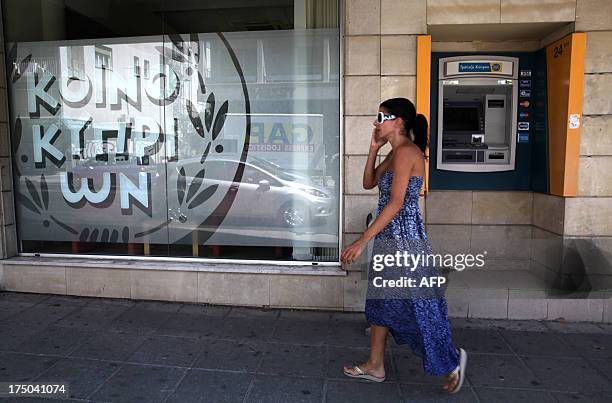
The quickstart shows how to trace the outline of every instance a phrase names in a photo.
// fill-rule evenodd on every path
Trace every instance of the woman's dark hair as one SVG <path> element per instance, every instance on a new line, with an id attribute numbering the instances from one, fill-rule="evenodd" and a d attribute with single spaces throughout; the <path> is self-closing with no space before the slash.
<path id="1" fill-rule="evenodd" d="M 403 119 L 406 135 L 410 136 L 411 129 L 414 135 L 414 139 L 413 141 L 424 153 L 427 146 L 427 134 L 428 122 L 424 115 L 416 113 L 416 109 L 413 103 L 409 100 L 405 98 L 392 98 L 381 103 L 380 106 L 385 108 L 389 114 L 392 114 Z"/>

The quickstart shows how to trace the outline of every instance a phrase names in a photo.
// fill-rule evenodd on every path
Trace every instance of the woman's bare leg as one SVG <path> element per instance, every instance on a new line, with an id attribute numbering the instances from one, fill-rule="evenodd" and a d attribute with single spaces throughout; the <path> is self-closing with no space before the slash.
<path id="1" fill-rule="evenodd" d="M 369 361 L 364 364 L 358 365 L 362 370 L 377 377 L 385 377 L 384 358 L 387 335 L 388 335 L 388 328 L 380 326 L 372 325 L 371 328 L 371 348 Z M 356 375 L 357 373 L 352 367 L 344 367 L 344 371 Z"/>

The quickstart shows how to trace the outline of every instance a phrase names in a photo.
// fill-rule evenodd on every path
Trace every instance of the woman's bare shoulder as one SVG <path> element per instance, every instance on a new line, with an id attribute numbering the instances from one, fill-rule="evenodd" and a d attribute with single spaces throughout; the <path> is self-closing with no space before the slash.
<path id="1" fill-rule="evenodd" d="M 399 171 L 419 171 L 418 165 L 424 161 L 422 152 L 416 146 L 409 144 L 408 144 L 397 147 L 395 150 L 395 154 L 392 163 L 393 169 Z"/>
<path id="2" fill-rule="evenodd" d="M 423 155 L 419 148 L 412 144 L 405 144 L 400 146 L 395 149 L 395 155 L 400 157 L 402 159 L 410 158 L 411 159 L 415 158 L 418 159 L 422 159 Z"/>

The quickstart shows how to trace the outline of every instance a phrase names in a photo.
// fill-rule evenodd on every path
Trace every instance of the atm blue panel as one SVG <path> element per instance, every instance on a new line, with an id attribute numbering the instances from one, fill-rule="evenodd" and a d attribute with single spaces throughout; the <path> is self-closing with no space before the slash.
<path id="1" fill-rule="evenodd" d="M 548 134 L 547 125 L 547 101 L 546 50 L 543 49 L 535 53 L 535 65 L 533 81 L 534 101 L 534 115 L 532 121 L 534 125 L 532 132 L 532 190 L 538 192 L 545 193 L 549 192 Z"/>
<path id="2" fill-rule="evenodd" d="M 534 149 L 533 135 L 534 131 L 534 100 L 536 95 L 534 87 L 528 88 L 526 81 L 522 89 L 531 91 L 528 98 L 519 97 L 519 101 L 529 99 L 529 107 L 519 108 L 519 113 L 527 114 L 518 120 L 529 123 L 527 142 L 517 142 L 515 164 L 515 171 L 472 173 L 441 170 L 436 169 L 437 153 L 438 79 L 438 62 L 440 58 L 464 55 L 480 55 L 485 53 L 432 53 L 431 74 L 432 72 L 431 89 L 430 155 L 430 189 L 485 190 L 532 190 L 534 161 L 538 162 L 538 168 L 542 162 L 542 149 L 541 144 L 537 147 L 538 155 L 533 155 Z M 521 53 L 487 52 L 486 55 L 494 55 L 519 57 L 519 71 L 532 72 L 530 76 L 519 76 L 519 80 L 528 81 L 538 77 L 534 69 L 541 69 L 545 70 L 545 66 L 537 65 L 535 53 Z M 537 182 L 541 187 L 541 180 L 539 176 Z M 541 142 L 542 138 L 537 139 Z"/>

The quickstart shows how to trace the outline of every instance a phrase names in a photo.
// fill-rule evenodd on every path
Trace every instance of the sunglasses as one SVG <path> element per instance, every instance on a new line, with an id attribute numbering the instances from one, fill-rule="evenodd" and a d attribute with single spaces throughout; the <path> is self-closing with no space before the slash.
<path id="1" fill-rule="evenodd" d="M 388 120 L 392 120 L 396 119 L 396 116 L 391 114 L 385 114 L 382 112 L 378 112 L 376 121 L 377 121 L 378 124 L 382 124 L 384 121 Z"/>

